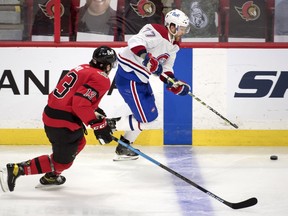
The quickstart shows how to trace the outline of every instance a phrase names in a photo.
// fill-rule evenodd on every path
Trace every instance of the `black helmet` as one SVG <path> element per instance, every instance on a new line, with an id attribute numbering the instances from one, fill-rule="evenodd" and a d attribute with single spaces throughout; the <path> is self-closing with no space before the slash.
<path id="1" fill-rule="evenodd" d="M 113 49 L 107 46 L 101 46 L 96 49 L 95 49 L 93 53 L 92 60 L 90 61 L 90 65 L 94 67 L 102 70 L 107 73 L 116 65 L 116 59 L 117 61 L 116 53 Z M 110 68 L 107 68 L 108 65 L 110 65 Z"/>

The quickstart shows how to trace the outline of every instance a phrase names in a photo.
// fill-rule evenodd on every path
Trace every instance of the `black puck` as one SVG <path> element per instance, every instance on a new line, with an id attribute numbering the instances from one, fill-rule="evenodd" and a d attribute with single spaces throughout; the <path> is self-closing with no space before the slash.
<path id="1" fill-rule="evenodd" d="M 270 158 L 272 160 L 278 160 L 278 156 L 275 155 L 271 155 Z"/>

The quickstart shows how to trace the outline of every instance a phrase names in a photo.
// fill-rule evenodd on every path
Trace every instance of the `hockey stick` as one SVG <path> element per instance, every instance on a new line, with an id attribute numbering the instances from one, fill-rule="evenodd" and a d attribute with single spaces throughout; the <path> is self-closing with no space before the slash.
<path id="1" fill-rule="evenodd" d="M 112 135 L 112 139 L 123 146 L 140 155 L 151 162 L 174 175 L 183 180 L 187 183 L 193 186 L 210 196 L 217 200 L 233 209 L 240 209 L 250 207 L 256 204 L 257 204 L 257 198 L 254 197 L 241 202 L 236 203 L 232 203 L 225 200 L 219 197 L 211 192 L 207 190 L 190 180 L 164 165 L 145 154 L 129 145 L 117 138 L 113 136 Z"/>
<path id="2" fill-rule="evenodd" d="M 211 111 L 213 112 L 221 118 L 226 122 L 235 128 L 238 129 L 238 125 L 237 125 L 234 123 L 233 123 L 223 116 L 218 112 L 214 109 L 208 105 L 199 98 L 194 95 L 190 90 L 188 94 L 194 98 L 195 100 L 199 102 Z M 165 74 L 164 73 L 160 74 L 170 82 L 173 84 L 176 82 L 171 78 Z"/>

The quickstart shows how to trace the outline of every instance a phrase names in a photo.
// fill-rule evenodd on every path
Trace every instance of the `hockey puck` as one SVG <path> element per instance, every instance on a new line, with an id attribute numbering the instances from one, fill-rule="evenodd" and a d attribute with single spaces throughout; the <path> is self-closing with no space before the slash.
<path id="1" fill-rule="evenodd" d="M 278 156 L 275 155 L 271 155 L 270 158 L 272 160 L 278 160 Z"/>

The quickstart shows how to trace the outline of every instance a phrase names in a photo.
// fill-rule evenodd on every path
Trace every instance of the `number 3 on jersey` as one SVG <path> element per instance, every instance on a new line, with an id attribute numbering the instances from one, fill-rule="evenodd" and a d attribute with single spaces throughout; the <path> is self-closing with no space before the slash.
<path id="1" fill-rule="evenodd" d="M 64 78 L 65 80 L 62 84 L 63 89 L 62 87 L 60 90 L 59 86 L 56 87 L 53 93 L 57 98 L 61 98 L 65 97 L 65 96 L 74 85 L 76 82 L 78 78 L 76 73 L 75 72 L 71 72 L 67 74 L 68 77 Z M 68 76 L 69 77 L 72 79 L 69 80 Z"/>

